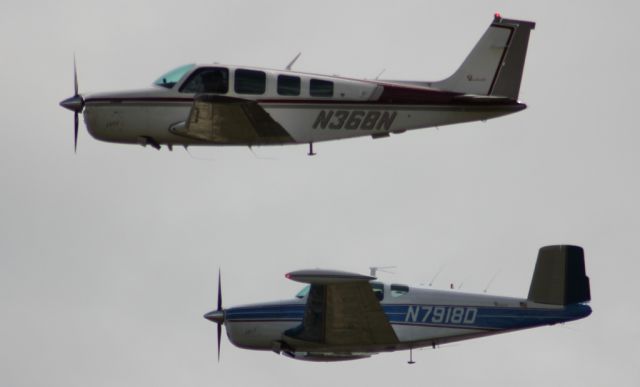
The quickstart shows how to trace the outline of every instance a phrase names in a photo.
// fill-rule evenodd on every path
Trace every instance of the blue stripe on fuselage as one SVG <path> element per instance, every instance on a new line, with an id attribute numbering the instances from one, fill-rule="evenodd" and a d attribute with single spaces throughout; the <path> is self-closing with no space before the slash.
<path id="1" fill-rule="evenodd" d="M 565 322 L 582 318 L 588 316 L 591 312 L 591 308 L 583 304 L 569 305 L 563 308 L 553 309 L 518 307 L 503 307 L 460 305 L 383 305 L 383 309 L 391 324 L 461 328 L 495 330 L 524 328 Z M 304 314 L 305 304 L 283 304 L 281 305 L 253 306 L 230 308 L 225 310 L 225 318 L 229 321 L 264 321 L 279 320 L 302 321 Z"/>

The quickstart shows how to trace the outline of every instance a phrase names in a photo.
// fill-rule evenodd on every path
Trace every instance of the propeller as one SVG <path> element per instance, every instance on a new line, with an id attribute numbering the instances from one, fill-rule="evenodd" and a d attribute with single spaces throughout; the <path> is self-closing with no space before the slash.
<path id="1" fill-rule="evenodd" d="M 218 278 L 218 288 L 217 305 L 217 309 L 206 314 L 204 316 L 206 319 L 216 323 L 217 325 L 217 347 L 218 363 L 220 359 L 221 340 L 222 332 L 222 325 L 224 324 L 225 316 L 224 310 L 222 306 L 221 274 L 219 269 Z"/>
<path id="2" fill-rule="evenodd" d="M 78 87 L 77 72 L 75 56 L 74 54 L 74 63 L 73 67 L 74 71 L 74 94 L 73 96 L 62 101 L 60 104 L 63 107 L 74 112 L 74 153 L 78 152 L 77 151 L 77 144 L 78 134 L 79 120 L 78 116 L 83 110 L 85 102 L 82 96 L 78 92 Z"/>

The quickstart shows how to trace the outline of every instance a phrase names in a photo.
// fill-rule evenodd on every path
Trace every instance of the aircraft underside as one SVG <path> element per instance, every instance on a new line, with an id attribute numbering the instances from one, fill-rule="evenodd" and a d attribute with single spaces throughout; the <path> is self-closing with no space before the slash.
<path id="1" fill-rule="evenodd" d="M 275 145 L 294 143 L 310 143 L 364 136 L 385 137 L 392 133 L 400 133 L 409 130 L 494 118 L 521 110 L 526 106 L 518 103 L 508 104 L 471 106 L 467 105 L 391 105 L 369 104 L 295 104 L 270 103 L 259 104 L 269 115 L 261 120 L 270 120 L 272 131 L 266 132 L 264 123 L 256 130 L 251 121 L 241 117 L 235 122 L 217 119 L 214 111 L 205 116 L 202 109 L 192 114 L 192 102 L 171 102 L 159 104 L 144 104 L 122 103 L 115 107 L 110 104 L 88 103 L 85 110 L 85 121 L 92 136 L 102 141 L 124 143 L 140 143 L 142 139 L 149 139 L 158 144 L 183 145 Z"/>

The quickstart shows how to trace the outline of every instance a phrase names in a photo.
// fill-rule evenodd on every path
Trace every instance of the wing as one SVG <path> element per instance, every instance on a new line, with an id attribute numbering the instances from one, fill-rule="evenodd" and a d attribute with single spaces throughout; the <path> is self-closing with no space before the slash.
<path id="1" fill-rule="evenodd" d="M 196 96 L 187 121 L 171 127 L 170 131 L 175 134 L 212 143 L 234 145 L 259 145 L 293 143 L 293 139 L 282 126 L 278 123 L 255 101 L 209 94 L 202 94 Z"/>
<path id="2" fill-rule="evenodd" d="M 371 346 L 384 346 L 396 344 L 398 340 L 380 304 L 371 287 L 369 281 L 375 278 L 356 274 L 331 271 L 308 270 L 288 274 L 287 277 L 294 280 L 311 284 L 302 324 L 295 328 L 285 332 L 285 341 L 293 347 L 310 346 L 356 347 Z"/>

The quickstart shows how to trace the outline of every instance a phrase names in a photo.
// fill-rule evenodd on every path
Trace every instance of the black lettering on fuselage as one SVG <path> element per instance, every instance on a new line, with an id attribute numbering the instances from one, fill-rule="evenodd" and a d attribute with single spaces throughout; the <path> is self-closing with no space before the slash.
<path id="1" fill-rule="evenodd" d="M 362 123 L 361 129 L 366 130 L 370 130 L 374 129 L 374 127 L 380 116 L 380 112 L 378 111 L 369 111 L 363 120 Z"/>
<path id="2" fill-rule="evenodd" d="M 376 126 L 376 130 L 378 130 L 382 129 L 386 131 L 390 130 L 392 124 L 397 114 L 396 112 L 392 112 L 392 113 L 385 111 L 382 115 L 382 116 L 378 121 Z"/>
<path id="3" fill-rule="evenodd" d="M 382 112 L 378 111 L 350 110 L 321 110 L 315 120 L 312 126 L 313 129 L 329 129 L 338 130 L 343 129 L 350 130 L 354 130 L 358 129 L 363 130 L 390 131 L 393 123 L 397 115 L 396 111 L 386 111 Z"/>
<path id="4" fill-rule="evenodd" d="M 327 125 L 330 121 L 333 115 L 333 111 L 326 112 L 325 110 L 321 110 L 316 119 L 312 127 L 315 129 L 319 126 L 321 129 L 325 129 Z"/>
<path id="5" fill-rule="evenodd" d="M 346 129 L 352 130 L 357 129 L 359 128 L 362 121 L 362 117 L 363 117 L 365 113 L 364 111 L 363 111 L 356 110 L 352 111 L 346 124 Z"/>
<path id="6" fill-rule="evenodd" d="M 340 110 L 335 112 L 335 117 L 336 119 L 331 123 L 329 124 L 329 128 L 332 129 L 341 129 L 344 125 L 345 122 L 349 115 L 349 111 Z"/>

